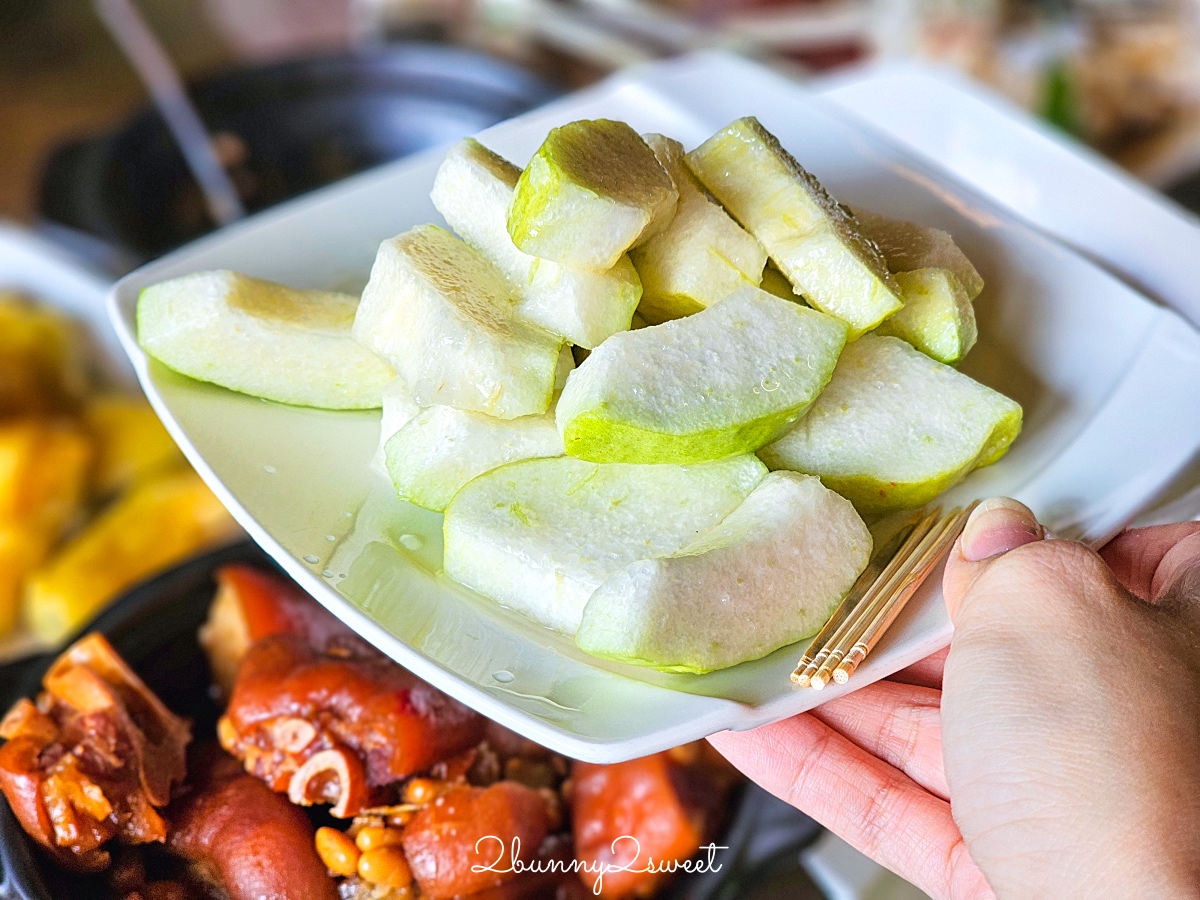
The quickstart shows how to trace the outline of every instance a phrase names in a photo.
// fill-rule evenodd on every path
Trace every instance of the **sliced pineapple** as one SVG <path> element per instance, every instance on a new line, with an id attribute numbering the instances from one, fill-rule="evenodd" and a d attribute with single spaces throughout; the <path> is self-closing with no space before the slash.
<path id="1" fill-rule="evenodd" d="M 234 539 L 239 532 L 233 520 L 196 474 L 190 471 L 145 481 L 111 505 L 28 578 L 23 603 L 24 619 L 36 636 L 52 644 L 62 641 L 94 616 L 109 601 L 131 585 L 186 558 L 203 548 Z"/>
<path id="2" fill-rule="evenodd" d="M 56 537 L 83 513 L 94 448 L 87 434 L 72 423 L 55 419 L 32 416 L 5 421 L 0 426 L 0 526 L 39 528 Z"/>
<path id="3" fill-rule="evenodd" d="M 95 445 L 96 459 L 93 469 L 93 490 L 102 495 L 111 494 L 141 480 L 149 475 L 185 465 L 183 456 L 147 401 L 139 396 L 109 394 L 96 397 L 89 401 L 84 411 L 83 421 Z"/>
<path id="4" fill-rule="evenodd" d="M 82 342 L 75 324 L 60 313 L 37 305 L 18 294 L 0 291 L 0 416 L 62 411 L 74 408 L 87 389 L 88 381 Z"/>

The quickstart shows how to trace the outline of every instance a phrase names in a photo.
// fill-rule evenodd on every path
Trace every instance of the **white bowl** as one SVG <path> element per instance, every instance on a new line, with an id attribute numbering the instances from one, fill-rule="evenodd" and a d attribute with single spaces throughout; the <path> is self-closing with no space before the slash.
<path id="1" fill-rule="evenodd" d="M 787 678 L 801 648 L 789 647 L 758 661 L 704 676 L 667 675 L 592 659 L 569 641 L 444 579 L 441 570 L 441 517 L 399 501 L 382 475 L 368 467 L 378 438 L 378 414 L 305 410 L 266 402 L 186 379 L 147 359 L 134 339 L 136 295 L 147 284 L 198 270 L 226 267 L 304 287 L 362 286 L 379 242 L 418 223 L 440 220 L 427 197 L 442 152 L 427 153 L 327 188 L 195 243 L 124 278 L 110 297 L 113 320 L 149 398 L 194 465 L 251 535 L 324 605 L 404 666 L 487 715 L 571 757 L 604 762 L 635 757 L 725 729 L 745 729 L 794 714 L 886 675 L 945 645 L 950 633 L 935 577 L 928 583 L 847 688 L 796 690 Z M 842 200 L 943 228 L 954 235 L 988 282 L 977 303 L 981 338 L 963 370 L 1022 402 L 1025 430 L 1005 460 L 973 475 L 952 494 L 956 500 L 1002 493 L 1023 499 L 1059 532 L 1095 540 L 1113 532 L 1140 511 L 1200 447 L 1200 337 L 1179 316 L 1155 305 L 1090 262 L 1024 226 L 778 75 L 733 57 L 705 54 L 639 69 L 482 133 L 484 143 L 523 163 L 553 125 L 589 116 L 624 119 L 640 130 L 665 132 L 692 147 L 734 118 L 753 113 Z"/>

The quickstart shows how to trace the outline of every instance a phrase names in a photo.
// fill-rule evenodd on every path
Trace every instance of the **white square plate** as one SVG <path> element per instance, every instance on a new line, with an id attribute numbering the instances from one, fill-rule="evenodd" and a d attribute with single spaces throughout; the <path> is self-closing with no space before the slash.
<path id="1" fill-rule="evenodd" d="M 441 517 L 398 501 L 384 477 L 368 467 L 378 439 L 378 414 L 306 410 L 265 402 L 179 377 L 144 356 L 133 337 L 137 293 L 150 283 L 197 270 L 226 267 L 304 287 L 362 286 L 379 241 L 425 221 L 440 221 L 427 196 L 442 153 L 434 151 L 349 180 L 198 242 L 127 277 L 113 289 L 111 315 L 149 397 L 193 463 L 248 531 L 315 597 L 398 662 L 492 718 L 571 757 L 604 762 L 639 756 L 724 729 L 744 729 L 798 713 L 846 690 L 802 691 L 787 679 L 800 648 L 786 648 L 762 660 L 704 676 L 666 675 L 592 659 L 564 639 L 449 582 L 440 573 Z M 1021 497 L 1059 531 L 1093 539 L 1109 534 L 1147 505 L 1200 446 L 1200 336 L 1187 324 L 1064 247 L 1034 232 L 779 76 L 735 57 L 705 54 L 636 70 L 483 133 L 483 142 L 518 162 L 528 159 L 552 125 L 601 115 L 674 136 L 691 147 L 736 117 L 754 114 L 842 200 L 950 230 L 989 284 L 977 302 L 981 339 L 963 369 L 1025 405 L 1025 431 L 1005 460 L 976 474 L 954 492 L 955 499 L 1001 493 Z M 885 676 L 946 644 L 950 631 L 934 578 L 853 680 L 856 687 Z"/>
<path id="2" fill-rule="evenodd" d="M 1200 325 L 1200 254 L 1195 253 L 1200 223 L 1194 213 L 1179 206 L 1094 151 L 1050 125 L 1031 116 L 1000 95 L 947 67 L 907 61 L 890 61 L 828 76 L 811 85 L 837 108 L 940 166 L 1022 219 L 1098 261 L 1150 296 L 1162 300 L 1196 325 Z"/>

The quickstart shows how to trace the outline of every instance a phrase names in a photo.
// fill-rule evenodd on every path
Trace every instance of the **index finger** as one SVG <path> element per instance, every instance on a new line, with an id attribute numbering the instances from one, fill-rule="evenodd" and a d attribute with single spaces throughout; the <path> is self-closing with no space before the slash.
<path id="1" fill-rule="evenodd" d="M 760 786 L 808 814 L 862 852 L 936 898 L 970 898 L 994 896 L 970 855 L 951 816 L 950 804 L 926 791 L 905 775 L 810 715 L 804 714 L 747 732 L 722 732 L 708 738 L 716 749 Z"/>
<path id="2" fill-rule="evenodd" d="M 945 665 L 949 650 L 948 646 L 889 676 L 887 680 L 904 684 L 941 690 Z"/>
<path id="3" fill-rule="evenodd" d="M 1145 601 L 1153 602 L 1165 586 L 1162 582 L 1170 579 L 1170 573 L 1160 572 L 1164 559 L 1179 545 L 1187 541 L 1200 540 L 1200 522 L 1186 522 L 1127 530 L 1120 534 L 1098 552 L 1121 584 L 1134 595 Z"/>

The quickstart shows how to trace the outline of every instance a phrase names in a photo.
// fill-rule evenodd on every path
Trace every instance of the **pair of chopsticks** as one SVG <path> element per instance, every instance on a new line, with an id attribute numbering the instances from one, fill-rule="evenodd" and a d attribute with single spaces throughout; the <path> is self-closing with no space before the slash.
<path id="1" fill-rule="evenodd" d="M 979 503 L 975 502 L 964 508 L 957 508 L 944 513 L 940 506 L 910 518 L 873 558 L 834 614 L 809 645 L 790 678 L 798 685 L 820 690 L 832 680 L 843 685 L 876 645 L 924 581 L 942 560 L 962 531 L 970 514 Z"/>

